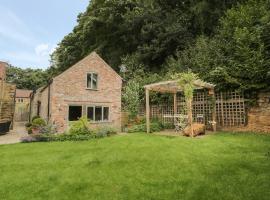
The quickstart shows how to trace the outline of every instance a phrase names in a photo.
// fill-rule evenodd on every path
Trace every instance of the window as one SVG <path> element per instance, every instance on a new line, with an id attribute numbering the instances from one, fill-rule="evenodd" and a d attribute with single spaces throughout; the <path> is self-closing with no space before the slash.
<path id="1" fill-rule="evenodd" d="M 17 102 L 19 103 L 23 103 L 23 99 L 22 98 L 18 98 Z"/>
<path id="2" fill-rule="evenodd" d="M 87 89 L 90 89 L 97 90 L 98 86 L 98 74 L 94 73 L 88 73 L 87 76 Z"/>
<path id="3" fill-rule="evenodd" d="M 92 121 L 96 122 L 100 122 L 109 121 L 109 107 L 101 106 L 89 106 L 87 109 L 87 118 Z"/>
<path id="4" fill-rule="evenodd" d="M 69 106 L 69 115 L 68 117 L 69 121 L 76 121 L 80 118 L 82 117 L 82 106 Z"/>

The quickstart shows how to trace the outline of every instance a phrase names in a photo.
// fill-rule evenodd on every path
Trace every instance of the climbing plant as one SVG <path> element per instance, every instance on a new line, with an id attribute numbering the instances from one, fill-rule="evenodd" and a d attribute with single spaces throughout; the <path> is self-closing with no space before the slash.
<path id="1" fill-rule="evenodd" d="M 191 71 L 187 71 L 189 72 L 179 73 L 174 75 L 173 78 L 177 80 L 178 80 L 178 84 L 183 90 L 185 98 L 186 105 L 188 116 L 188 122 L 190 127 L 191 133 L 191 137 L 193 137 L 193 129 L 192 125 L 193 121 L 192 112 L 192 105 L 193 95 L 195 88 L 194 82 L 199 79 L 198 75 L 191 72 Z"/>

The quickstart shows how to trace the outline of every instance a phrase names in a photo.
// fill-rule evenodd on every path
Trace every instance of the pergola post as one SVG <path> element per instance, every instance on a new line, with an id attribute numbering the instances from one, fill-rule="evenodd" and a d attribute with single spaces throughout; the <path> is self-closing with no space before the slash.
<path id="1" fill-rule="evenodd" d="M 212 105 L 213 103 L 212 107 L 213 105 L 212 114 L 212 127 L 214 132 L 216 132 L 216 102 L 215 93 L 214 89 L 210 89 L 209 92 L 210 96 L 211 94 L 212 100 Z"/>
<path id="2" fill-rule="evenodd" d="M 177 94 L 175 91 L 174 96 L 174 115 L 178 114 L 177 113 Z"/>
<path id="3" fill-rule="evenodd" d="M 146 123 L 147 133 L 150 133 L 150 112 L 149 97 L 149 89 L 146 88 L 145 90 L 146 96 Z"/>
<path id="4" fill-rule="evenodd" d="M 190 126 L 191 134 L 191 135 L 189 136 L 194 137 L 193 123 L 192 108 L 192 99 L 187 100 L 187 99 L 185 100 L 189 101 L 185 103 L 187 103 L 187 110 L 188 118 L 188 122 Z"/>

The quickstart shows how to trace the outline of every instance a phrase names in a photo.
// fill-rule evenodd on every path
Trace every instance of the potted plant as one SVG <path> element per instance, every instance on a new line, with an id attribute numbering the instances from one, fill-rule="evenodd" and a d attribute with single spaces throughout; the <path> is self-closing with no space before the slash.
<path id="1" fill-rule="evenodd" d="M 46 126 L 46 123 L 44 119 L 40 118 L 37 118 L 33 120 L 31 128 L 33 134 L 39 134 L 41 129 L 45 126 Z"/>

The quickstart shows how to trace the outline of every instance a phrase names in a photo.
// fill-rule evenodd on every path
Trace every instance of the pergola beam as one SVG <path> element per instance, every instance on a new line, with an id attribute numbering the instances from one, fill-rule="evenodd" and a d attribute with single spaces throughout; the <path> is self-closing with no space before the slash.
<path id="1" fill-rule="evenodd" d="M 182 92 L 183 90 L 179 85 L 177 80 L 172 80 L 174 81 L 164 81 L 157 83 L 151 84 L 144 86 L 144 88 L 149 90 L 152 91 L 164 93 L 173 93 Z M 207 89 L 211 90 L 214 89 L 215 85 L 205 82 L 201 80 L 196 80 L 194 83 L 195 89 Z"/>

